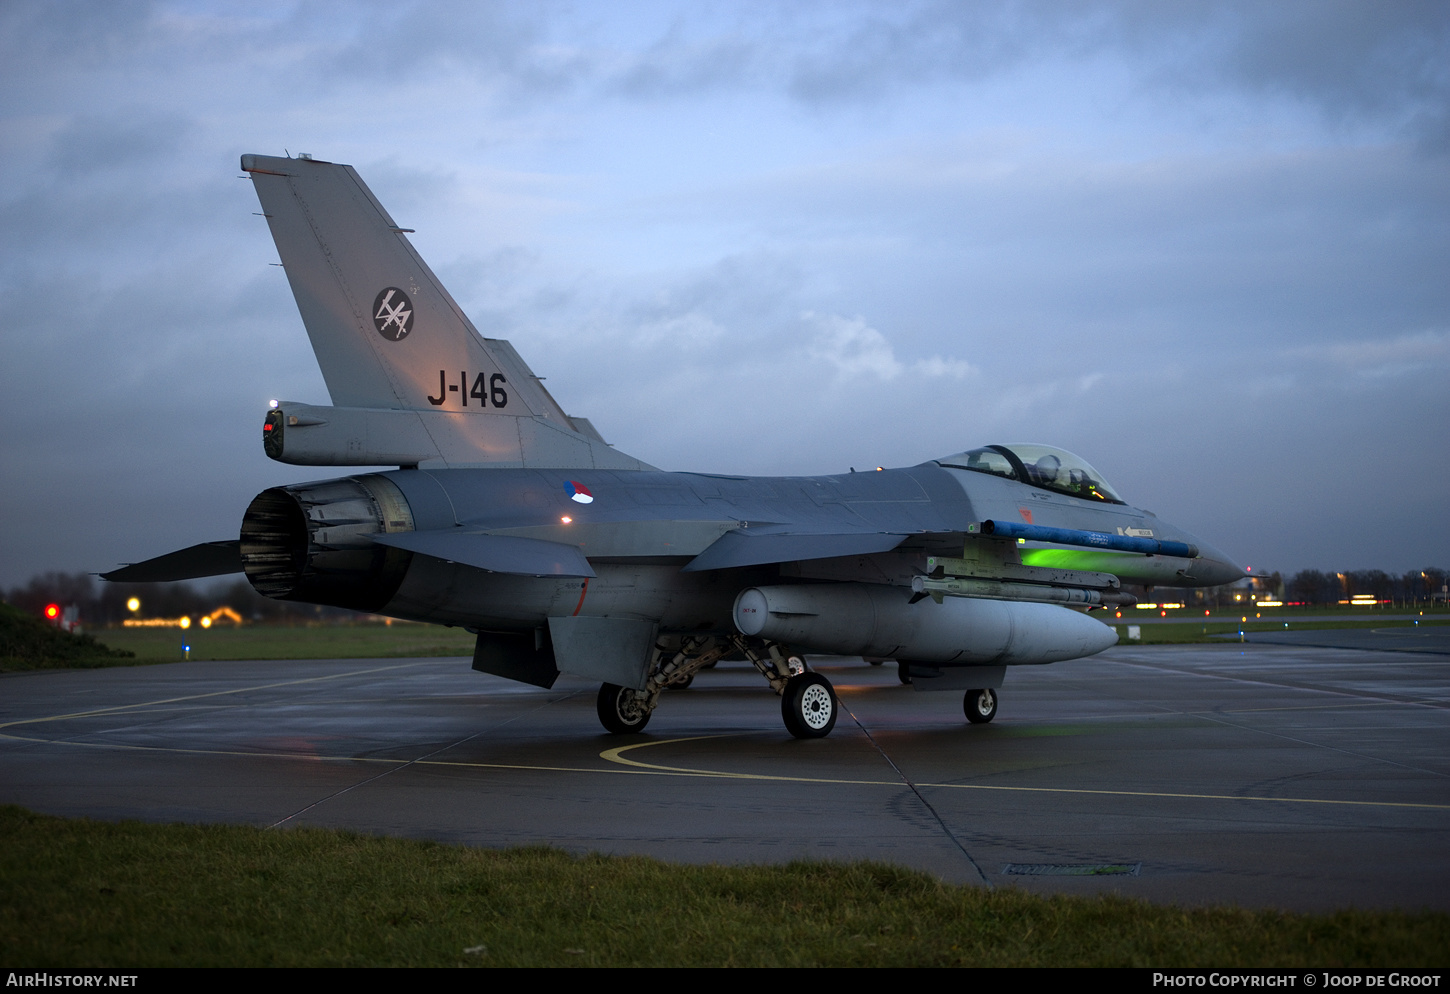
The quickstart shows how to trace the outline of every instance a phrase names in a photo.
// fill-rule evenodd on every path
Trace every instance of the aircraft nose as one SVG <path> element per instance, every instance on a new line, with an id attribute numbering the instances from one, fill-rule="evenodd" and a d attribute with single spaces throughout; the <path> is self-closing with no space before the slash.
<path id="1" fill-rule="evenodd" d="M 1199 541 L 1199 557 L 1193 560 L 1188 573 L 1199 583 L 1206 586 L 1216 586 L 1231 583 L 1248 575 L 1247 571 L 1234 564 L 1228 555 L 1213 547 Z"/>

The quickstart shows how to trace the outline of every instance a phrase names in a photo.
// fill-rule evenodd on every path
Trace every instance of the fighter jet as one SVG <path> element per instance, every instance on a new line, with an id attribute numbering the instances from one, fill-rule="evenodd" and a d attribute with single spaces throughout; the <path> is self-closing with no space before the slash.
<path id="1" fill-rule="evenodd" d="M 242 572 L 263 595 L 464 628 L 477 635 L 472 668 L 547 689 L 564 673 L 599 681 L 598 715 L 610 733 L 640 732 L 667 690 L 727 656 L 748 659 L 781 699 L 785 728 L 801 739 L 829 735 L 840 709 L 830 682 L 809 666 L 812 653 L 896 660 L 916 690 L 963 692 L 965 717 L 976 724 L 992 720 L 1007 668 L 1087 657 L 1116 643 L 1118 635 L 1089 611 L 1134 602 L 1122 585 L 1218 585 L 1245 575 L 1228 557 L 1147 511 L 1131 506 L 1085 460 L 1039 444 L 986 445 L 911 467 L 813 477 L 761 477 L 662 471 L 607 444 L 586 418 L 567 415 L 507 341 L 483 338 L 352 167 L 309 158 L 245 155 L 240 166 L 253 182 L 333 403 L 330 407 L 282 400 L 265 413 L 260 434 L 266 455 L 285 464 L 334 467 L 399 467 L 265 490 L 249 504 L 236 539 L 204 544 L 103 574 L 116 581 L 167 581 Z"/>

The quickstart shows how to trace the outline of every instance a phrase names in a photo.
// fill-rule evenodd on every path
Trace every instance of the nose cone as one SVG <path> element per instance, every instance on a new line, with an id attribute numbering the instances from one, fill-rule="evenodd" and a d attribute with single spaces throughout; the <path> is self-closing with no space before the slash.
<path id="1" fill-rule="evenodd" d="M 1217 586 L 1234 582 L 1248 575 L 1246 571 L 1234 563 L 1228 555 L 1205 543 L 1195 541 L 1199 549 L 1199 557 L 1193 560 L 1187 574 L 1201 586 Z"/>

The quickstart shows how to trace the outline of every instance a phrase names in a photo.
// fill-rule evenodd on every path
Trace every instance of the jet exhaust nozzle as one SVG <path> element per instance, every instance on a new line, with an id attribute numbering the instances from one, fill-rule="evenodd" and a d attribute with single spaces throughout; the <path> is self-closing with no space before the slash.
<path id="1" fill-rule="evenodd" d="M 240 548 L 243 570 L 255 589 L 264 596 L 369 611 L 379 611 L 396 594 L 413 556 L 409 551 L 373 543 L 371 535 L 414 530 L 412 511 L 399 489 L 384 476 L 365 476 L 268 489 L 253 499 L 243 518 Z"/>

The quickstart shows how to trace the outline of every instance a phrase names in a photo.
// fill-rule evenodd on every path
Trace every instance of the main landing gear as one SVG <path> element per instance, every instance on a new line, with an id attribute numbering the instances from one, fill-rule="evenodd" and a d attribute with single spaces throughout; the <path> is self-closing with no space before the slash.
<path id="1" fill-rule="evenodd" d="M 648 701 L 648 695 L 644 692 L 608 683 L 601 686 L 597 699 L 597 713 L 605 729 L 614 734 L 628 734 L 642 731 L 649 721 L 653 708 Z"/>
<path id="2" fill-rule="evenodd" d="M 665 688 L 683 689 L 688 687 L 699 670 L 712 666 L 733 647 L 723 639 L 701 636 L 665 638 L 655 645 L 651 655 L 649 672 L 644 690 L 608 683 L 602 684 L 596 701 L 597 713 L 604 728 L 614 734 L 637 733 L 643 731 Z"/>
<path id="3" fill-rule="evenodd" d="M 690 636 L 663 639 L 654 649 L 644 690 L 608 683 L 602 684 L 596 701 L 598 717 L 606 730 L 615 734 L 638 733 L 646 727 L 664 689 L 688 687 L 698 671 L 713 665 L 728 652 L 741 652 L 782 698 L 782 716 L 788 731 L 797 738 L 822 738 L 829 734 L 835 725 L 839 705 L 830 682 L 823 675 L 806 671 L 804 661 L 779 644 L 740 636 Z"/>

